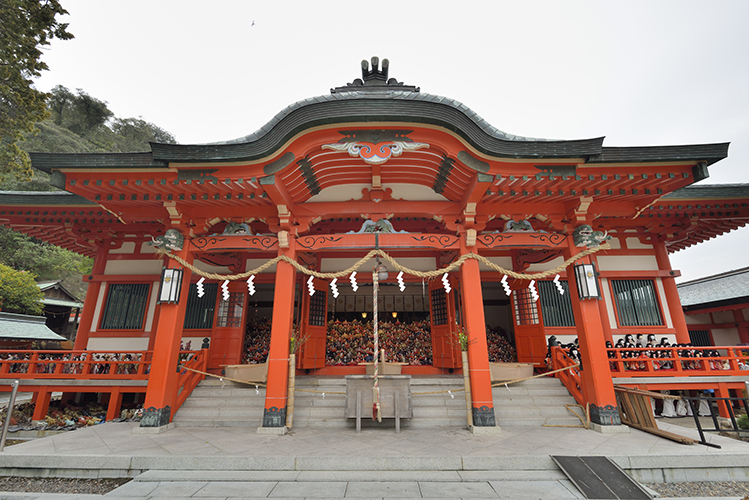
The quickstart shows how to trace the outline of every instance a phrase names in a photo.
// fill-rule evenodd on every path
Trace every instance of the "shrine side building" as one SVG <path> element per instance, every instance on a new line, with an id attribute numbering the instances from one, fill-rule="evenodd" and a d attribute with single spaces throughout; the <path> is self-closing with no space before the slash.
<path id="1" fill-rule="evenodd" d="M 467 334 L 474 425 L 495 426 L 487 350 L 486 326 L 501 326 L 517 349 L 518 360 L 542 366 L 551 334 L 564 342 L 579 338 L 585 396 L 594 424 L 613 425 L 620 423 L 605 344 L 627 334 L 652 334 L 681 343 L 691 342 L 668 254 L 744 226 L 749 218 L 748 185 L 694 185 L 708 177 L 709 167 L 727 156 L 728 143 L 649 147 L 605 147 L 603 137 L 577 140 L 552 140 L 515 136 L 498 130 L 457 100 L 427 94 L 389 77 L 387 60 L 362 62 L 362 77 L 325 95 L 293 103 L 253 134 L 225 143 L 187 145 L 151 144 L 151 151 L 131 154 L 32 154 L 33 167 L 49 173 L 58 193 L 0 193 L 0 222 L 12 229 L 95 258 L 74 349 L 153 351 L 144 425 L 161 426 L 171 421 L 175 398 L 175 368 L 181 341 L 199 347 L 205 338 L 210 340 L 209 372 L 219 373 L 224 365 L 240 363 L 246 324 L 256 317 L 272 318 L 264 427 L 283 427 L 287 407 L 290 339 L 304 338 L 298 354 L 298 373 L 352 374 L 361 367 L 326 367 L 326 328 L 330 318 L 364 319 L 375 312 L 402 320 L 430 318 L 432 342 L 432 366 L 404 367 L 404 373 L 450 373 L 461 366 L 460 345 L 453 340 L 460 331 Z M 372 300 L 374 257 L 360 264 L 352 281 L 350 269 L 373 249 L 391 274 L 381 285 L 377 304 Z M 173 296 L 163 290 L 164 268 L 183 271 Z M 397 286 L 396 274 L 403 267 L 405 290 Z"/>

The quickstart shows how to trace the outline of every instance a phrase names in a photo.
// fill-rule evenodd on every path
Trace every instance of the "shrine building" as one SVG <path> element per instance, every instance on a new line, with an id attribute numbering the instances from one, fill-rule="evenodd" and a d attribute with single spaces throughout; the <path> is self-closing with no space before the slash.
<path id="1" fill-rule="evenodd" d="M 264 317 L 271 323 L 263 428 L 284 427 L 287 406 L 290 344 L 297 339 L 297 374 L 363 374 L 363 366 L 326 363 L 326 341 L 330 321 L 369 322 L 376 310 L 382 322 L 429 321 L 431 338 L 430 363 L 403 366 L 403 374 L 450 374 L 462 367 L 459 333 L 466 333 L 474 426 L 495 426 L 486 327 L 502 329 L 517 352 L 517 360 L 544 369 L 550 335 L 565 343 L 579 339 L 583 400 L 590 405 L 590 421 L 602 426 L 620 423 L 605 343 L 633 333 L 681 343 L 691 342 L 668 254 L 744 226 L 749 216 L 747 185 L 693 185 L 707 178 L 710 167 L 727 156 L 728 143 L 645 147 L 604 146 L 604 137 L 556 140 L 516 136 L 499 130 L 457 100 L 424 93 L 389 76 L 388 60 L 362 61 L 361 77 L 326 94 L 291 104 L 253 134 L 228 142 L 186 145 L 152 143 L 150 152 L 121 154 L 31 154 L 33 167 L 51 174 L 51 183 L 62 191 L 38 193 L 0 193 L 0 222 L 13 229 L 95 259 L 73 349 L 100 351 L 153 351 L 142 426 L 160 427 L 171 422 L 178 392 L 175 384 L 180 344 L 210 345 L 206 370 L 219 375 L 226 365 L 241 364 L 247 324 Z M 379 295 L 373 302 L 373 271 L 377 268 Z M 744 330 L 732 343 L 749 342 Z"/>

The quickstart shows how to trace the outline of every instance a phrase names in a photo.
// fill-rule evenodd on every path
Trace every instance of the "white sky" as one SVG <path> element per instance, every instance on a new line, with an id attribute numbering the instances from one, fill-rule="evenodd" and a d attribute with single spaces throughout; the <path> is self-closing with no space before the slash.
<path id="1" fill-rule="evenodd" d="M 106 102 L 117 117 L 141 117 L 171 132 L 183 144 L 227 140 L 253 133 L 291 102 L 326 93 L 360 76 L 360 61 L 375 55 L 390 60 L 390 76 L 427 92 L 460 100 L 500 130 L 518 135 L 560 139 L 576 139 L 605 136 L 607 147 L 731 142 L 729 158 L 710 167 L 711 177 L 701 183 L 749 183 L 749 2 L 743 1 L 484 1 L 378 2 L 134 0 L 62 0 L 75 40 L 53 43 L 43 58 L 51 66 L 36 85 L 46 91 L 58 84 L 83 91 Z M 673 267 L 682 271 L 684 280 L 748 266 L 749 229 L 744 229 L 671 255 Z"/>

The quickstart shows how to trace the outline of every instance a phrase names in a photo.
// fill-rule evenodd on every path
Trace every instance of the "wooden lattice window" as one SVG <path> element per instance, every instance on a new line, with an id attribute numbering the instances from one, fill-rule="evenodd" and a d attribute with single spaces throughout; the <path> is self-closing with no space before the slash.
<path id="1" fill-rule="evenodd" d="M 537 304 L 533 300 L 530 289 L 526 288 L 521 288 L 523 289 L 514 290 L 512 294 L 514 304 L 516 324 L 519 325 L 533 325 L 539 323 L 539 317 Z"/>
<path id="2" fill-rule="evenodd" d="M 434 325 L 444 325 L 448 323 L 447 304 L 447 294 L 443 288 L 439 288 L 431 290 L 431 299 L 432 321 Z"/>
<path id="3" fill-rule="evenodd" d="M 126 284 L 110 284 L 100 329 L 141 329 L 142 327 L 149 296 L 150 285 L 146 283 L 141 284 L 135 283 L 130 283 Z"/>
<path id="4" fill-rule="evenodd" d="M 190 285 L 187 302 L 183 329 L 211 329 L 213 324 L 214 314 L 218 284 L 214 283 L 204 284 L 204 297 L 198 297 L 197 290 L 197 285 L 194 283 Z"/>
<path id="5" fill-rule="evenodd" d="M 620 326 L 647 326 L 662 325 L 663 323 L 653 281 L 649 280 L 611 280 L 617 309 Z"/>
<path id="6" fill-rule="evenodd" d="M 709 330 L 689 330 L 690 343 L 694 346 L 713 346 L 711 339 Z"/>
<path id="7" fill-rule="evenodd" d="M 325 326 L 326 322 L 326 296 L 322 291 L 318 291 L 310 297 L 309 306 L 309 326 Z"/>
<path id="8" fill-rule="evenodd" d="M 569 291 L 568 281 L 559 281 L 565 294 L 560 294 L 556 284 L 552 281 L 539 281 L 538 284 L 542 314 L 544 325 L 548 327 L 570 327 L 575 326 L 575 323 Z"/>
<path id="9" fill-rule="evenodd" d="M 217 322 L 217 327 L 237 327 L 241 325 L 241 321 L 243 310 L 244 293 L 233 292 L 235 293 L 230 293 L 228 300 L 220 300 Z"/>

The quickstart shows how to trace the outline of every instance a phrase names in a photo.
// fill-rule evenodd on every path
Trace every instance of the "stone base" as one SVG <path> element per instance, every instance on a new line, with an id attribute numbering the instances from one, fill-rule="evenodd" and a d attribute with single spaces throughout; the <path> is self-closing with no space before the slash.
<path id="1" fill-rule="evenodd" d="M 281 427 L 258 427 L 257 432 L 255 432 L 259 435 L 285 435 L 289 430 L 289 428 L 285 426 Z"/>
<path id="2" fill-rule="evenodd" d="M 171 423 L 162 426 L 154 427 L 134 427 L 132 433 L 135 434 L 159 434 L 175 428 L 175 423 Z"/>
<path id="3" fill-rule="evenodd" d="M 603 434 L 615 434 L 630 433 L 630 428 L 626 425 L 602 425 L 592 422 L 590 424 L 590 429 Z"/>
<path id="4" fill-rule="evenodd" d="M 501 427 L 497 426 L 468 426 L 468 430 L 473 434 L 482 435 L 492 435 L 501 434 Z"/>

